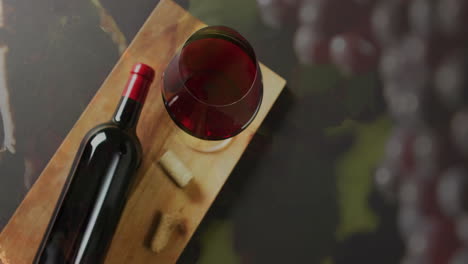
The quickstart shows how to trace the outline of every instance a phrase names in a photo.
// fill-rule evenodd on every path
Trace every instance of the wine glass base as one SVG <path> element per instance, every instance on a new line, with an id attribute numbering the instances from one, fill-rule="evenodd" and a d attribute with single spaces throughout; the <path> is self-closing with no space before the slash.
<path id="1" fill-rule="evenodd" d="M 208 153 L 212 153 L 221 151 L 225 149 L 232 143 L 233 139 L 234 138 L 231 138 L 223 140 L 215 140 L 217 141 L 209 140 L 205 140 L 194 137 L 190 135 L 183 131 L 179 131 L 179 133 L 177 133 L 177 136 L 181 141 L 185 145 L 198 152 Z"/>

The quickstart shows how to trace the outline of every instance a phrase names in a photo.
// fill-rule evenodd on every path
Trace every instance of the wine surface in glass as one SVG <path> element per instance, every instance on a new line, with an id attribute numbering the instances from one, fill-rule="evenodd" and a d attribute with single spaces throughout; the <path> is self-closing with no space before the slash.
<path id="1" fill-rule="evenodd" d="M 251 122 L 259 108 L 262 98 L 263 90 L 260 70 L 255 59 L 251 57 L 241 45 L 232 40 L 221 38 L 206 38 L 192 41 L 185 46 L 172 60 L 169 64 L 164 75 L 163 99 L 166 107 L 173 120 L 184 130 L 195 137 L 213 140 L 230 138 L 241 132 Z"/>

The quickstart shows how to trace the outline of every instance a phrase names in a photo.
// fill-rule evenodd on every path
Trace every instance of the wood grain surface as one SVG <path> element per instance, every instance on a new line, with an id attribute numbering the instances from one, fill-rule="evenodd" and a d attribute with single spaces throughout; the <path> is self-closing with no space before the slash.
<path id="1" fill-rule="evenodd" d="M 0 235 L 0 264 L 27 264 L 31 263 L 47 225 L 82 138 L 94 126 L 110 119 L 119 100 L 131 67 L 136 62 L 146 63 L 157 69 L 156 80 L 152 86 L 143 111 L 137 132 L 143 146 L 144 160 L 138 173 L 136 182 L 106 259 L 106 263 L 156 263 L 160 264 L 175 263 L 184 248 L 236 164 L 258 128 L 284 87 L 286 81 L 261 64 L 264 81 L 264 99 L 260 110 L 255 120 L 246 130 L 234 138 L 227 148 L 214 153 L 204 153 L 195 151 L 181 141 L 181 132 L 169 117 L 162 103 L 160 86 L 162 73 L 179 46 L 195 31 L 205 25 L 170 0 L 162 0 L 150 16 L 132 43 L 117 64 L 55 154 L 8 224 Z M 178 188 L 157 164 L 159 157 L 168 149 L 174 152 L 193 173 L 194 177 L 185 189 Z M 150 242 L 155 223 L 161 213 L 179 215 L 182 226 L 170 239 L 166 247 L 158 254 L 151 251 Z"/>

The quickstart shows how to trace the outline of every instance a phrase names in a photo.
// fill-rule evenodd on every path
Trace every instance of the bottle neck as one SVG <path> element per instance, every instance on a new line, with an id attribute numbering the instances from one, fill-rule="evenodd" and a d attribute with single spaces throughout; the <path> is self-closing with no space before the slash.
<path id="1" fill-rule="evenodd" d="M 136 128 L 139 118 L 141 111 L 143 105 L 140 103 L 128 97 L 122 96 L 118 107 L 115 113 L 112 121 L 122 128 L 131 130 Z"/>
<path id="2" fill-rule="evenodd" d="M 135 73 L 132 73 L 124 91 L 118 107 L 113 117 L 112 121 L 120 127 L 124 129 L 133 130 L 136 128 L 140 115 L 142 108 L 144 104 L 149 87 L 151 83 L 151 80 L 149 80 L 143 76 Z"/>

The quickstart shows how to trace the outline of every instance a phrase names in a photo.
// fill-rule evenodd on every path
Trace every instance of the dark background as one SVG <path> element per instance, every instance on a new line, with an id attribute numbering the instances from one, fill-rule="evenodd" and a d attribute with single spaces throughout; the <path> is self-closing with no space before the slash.
<path id="1" fill-rule="evenodd" d="M 384 202 L 374 189 L 372 174 L 383 153 L 383 147 L 391 126 L 381 95 L 381 85 L 374 70 L 352 77 L 343 74 L 331 65 L 312 66 L 299 63 L 293 47 L 294 28 L 273 29 L 262 23 L 255 0 L 194 0 L 177 2 L 208 24 L 223 24 L 237 29 L 252 43 L 260 60 L 288 80 L 288 85 L 255 137 L 178 263 L 267 263 L 331 263 L 395 264 L 402 255 L 402 247 L 395 226 L 395 208 Z M 3 0 L 5 25 L 1 30 L 0 43 L 9 46 L 6 75 L 15 125 L 16 153 L 0 152 L 0 229 L 4 226 L 26 193 L 119 58 L 119 47 L 131 41 L 158 1 L 150 0 L 125 1 L 121 0 L 54 0 L 32 1 Z M 114 30 L 126 37 L 119 42 L 111 40 L 112 33 L 103 31 L 102 12 L 113 18 L 117 26 Z M 3 127 L 0 121 L 0 141 L 3 142 Z"/>

